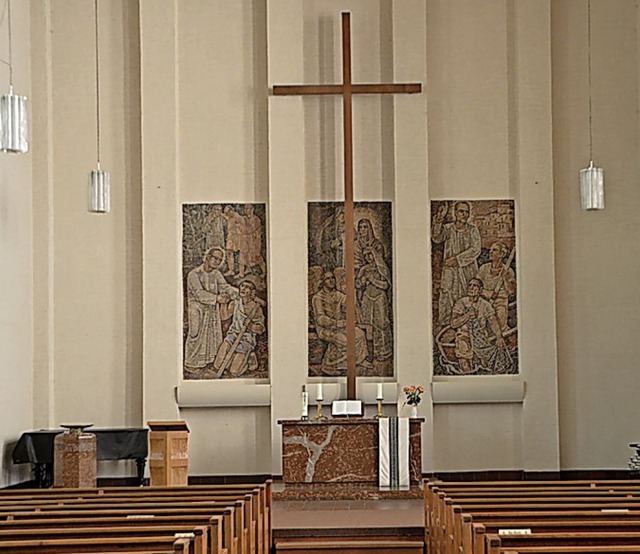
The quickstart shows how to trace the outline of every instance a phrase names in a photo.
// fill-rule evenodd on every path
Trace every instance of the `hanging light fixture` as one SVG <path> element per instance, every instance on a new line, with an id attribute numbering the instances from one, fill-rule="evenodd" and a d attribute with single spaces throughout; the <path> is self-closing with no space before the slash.
<path id="1" fill-rule="evenodd" d="M 583 210 L 599 210 L 604 209 L 604 169 L 593 165 L 592 146 L 592 91 L 591 72 L 592 68 L 591 49 L 591 0 L 588 0 L 587 8 L 588 14 L 588 82 L 589 104 L 588 110 L 589 118 L 589 155 L 590 159 L 589 166 L 580 170 L 580 188 L 581 206 Z"/>
<path id="2" fill-rule="evenodd" d="M 100 90 L 99 67 L 99 41 L 98 0 L 94 0 L 95 32 L 95 73 L 96 95 L 96 136 L 97 168 L 89 173 L 88 190 L 88 211 L 94 213 L 108 213 L 110 210 L 110 173 L 100 168 L 100 155 L 101 151 L 100 138 Z"/>
<path id="3" fill-rule="evenodd" d="M 9 93 L 0 96 L 0 151 L 10 153 L 24 153 L 28 152 L 27 97 L 14 94 L 13 89 L 12 39 L 11 14 L 11 0 L 6 0 L 5 6 L 6 10 L 8 31 L 8 60 L 0 60 L 9 67 Z"/>

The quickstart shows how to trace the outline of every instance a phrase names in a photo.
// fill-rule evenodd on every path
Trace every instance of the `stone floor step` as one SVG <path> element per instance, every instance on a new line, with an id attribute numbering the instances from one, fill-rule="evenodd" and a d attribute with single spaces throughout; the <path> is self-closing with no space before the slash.
<path id="1" fill-rule="evenodd" d="M 375 554 L 389 552 L 396 554 L 424 554 L 424 542 L 419 540 L 394 539 L 387 537 L 376 538 L 368 537 L 315 537 L 306 539 L 275 539 L 275 551 L 290 554 L 295 554 L 307 552 L 338 552 L 342 554 Z"/>

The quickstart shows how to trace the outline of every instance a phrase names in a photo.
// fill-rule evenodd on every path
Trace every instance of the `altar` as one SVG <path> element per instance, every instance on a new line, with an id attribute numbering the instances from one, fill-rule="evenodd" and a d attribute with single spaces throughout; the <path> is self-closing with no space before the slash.
<path id="1" fill-rule="evenodd" d="M 367 418 L 325 419 L 321 420 L 278 420 L 282 427 L 283 449 L 283 480 L 284 484 L 321 483 L 350 483 L 374 486 L 378 486 L 378 467 L 379 455 L 378 420 Z M 418 485 L 422 478 L 421 445 L 421 425 L 425 418 L 411 418 L 409 426 L 409 453 L 410 485 Z"/>

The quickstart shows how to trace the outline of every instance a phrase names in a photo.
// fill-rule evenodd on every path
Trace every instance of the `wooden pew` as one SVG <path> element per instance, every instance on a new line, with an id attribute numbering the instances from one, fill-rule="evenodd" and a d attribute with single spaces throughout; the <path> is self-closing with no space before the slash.
<path id="1" fill-rule="evenodd" d="M 41 537 L 52 529 L 61 532 L 68 530 L 75 530 L 83 532 L 102 533 L 105 528 L 110 532 L 115 528 L 126 530 L 132 530 L 136 533 L 145 532 L 152 529 L 173 529 L 177 532 L 190 532 L 199 527 L 205 527 L 208 538 L 207 549 L 209 554 L 230 554 L 229 549 L 223 546 L 223 534 L 224 518 L 220 516 L 189 516 L 181 515 L 176 517 L 170 516 L 146 517 L 141 519 L 125 517 L 84 518 L 80 519 L 74 518 L 63 519 L 46 517 L 41 519 L 27 520 L 0 521 L 0 540 L 5 540 L 11 538 L 28 538 L 32 536 Z M 233 517 L 228 517 L 227 521 L 231 522 Z"/>
<path id="2" fill-rule="evenodd" d="M 179 524 L 161 526 L 157 525 L 151 526 L 138 525 L 134 526 L 78 526 L 62 528 L 52 527 L 45 527 L 37 529 L 0 529 L 0 552 L 5 542 L 62 539 L 83 539 L 88 538 L 110 540 L 114 538 L 123 538 L 129 539 L 133 545 L 138 538 L 155 537 L 165 536 L 171 538 L 190 538 L 193 543 L 193 554 L 213 554 L 209 548 L 208 534 L 210 529 L 206 526 L 196 526 Z"/>
<path id="3" fill-rule="evenodd" d="M 621 554 L 625 552 L 640 552 L 640 548 L 636 546 L 535 546 L 531 547 L 524 547 L 520 550 L 500 549 L 500 554 Z"/>
<path id="4" fill-rule="evenodd" d="M 548 503 L 529 503 L 525 500 L 517 502 L 486 504 L 471 504 L 459 506 L 452 503 L 445 505 L 445 512 L 443 525 L 445 536 L 455 545 L 461 545 L 465 540 L 465 533 L 469 533 L 464 527 L 470 525 L 462 521 L 461 514 L 470 514 L 474 521 L 483 521 L 477 514 L 481 512 L 488 512 L 496 514 L 504 513 L 541 511 L 578 512 L 582 510 L 588 511 L 598 509 L 601 513 L 611 515 L 615 513 L 621 513 L 620 509 L 628 509 L 640 515 L 640 500 L 634 503 L 620 504 L 603 503 L 599 501 L 578 504 L 570 503 L 564 504 L 560 502 Z"/>
<path id="5" fill-rule="evenodd" d="M 640 552 L 640 547 L 636 546 L 624 546 L 578 546 L 524 547 L 517 551 L 506 549 L 500 549 L 500 554 L 613 554 L 636 553 Z"/>
<path id="6" fill-rule="evenodd" d="M 485 535 L 486 554 L 500 554 L 500 549 L 519 550 L 524 547 L 557 547 L 564 546 L 568 547 L 583 546 L 636 546 L 640 547 L 640 533 L 590 532 L 555 533 L 539 533 L 528 535 L 518 535 L 500 536 L 492 534 Z"/>
<path id="7" fill-rule="evenodd" d="M 155 508 L 147 506 L 146 508 L 110 509 L 64 510 L 41 512 L 31 512 L 25 511 L 0 513 L 0 526 L 3 526 L 3 520 L 9 525 L 15 522 L 24 522 L 40 520 L 44 517 L 54 519 L 64 519 L 77 523 L 84 519 L 124 518 L 138 523 L 142 522 L 147 523 L 152 519 L 156 521 L 163 517 L 177 518 L 181 517 L 185 519 L 195 515 L 210 517 L 218 515 L 223 517 L 223 548 L 231 554 L 248 554 L 249 546 L 246 540 L 246 529 L 244 523 L 244 504 L 238 500 L 235 506 L 209 506 L 193 508 L 181 507 L 169 507 Z"/>
<path id="8" fill-rule="evenodd" d="M 194 552 L 192 540 L 188 538 L 178 538 L 162 536 L 156 537 L 151 536 L 133 539 L 125 538 L 114 538 L 110 539 L 100 538 L 71 539 L 29 540 L 3 541 L 0 545 L 0 551 L 12 554 L 84 554 L 102 552 L 120 551 L 125 550 L 133 553 L 164 552 L 175 554 L 190 554 Z"/>
<path id="9" fill-rule="evenodd" d="M 471 523 L 475 511 L 485 508 L 485 513 L 491 510 L 504 513 L 506 509 L 520 510 L 525 506 L 527 511 L 549 509 L 563 510 L 581 509 L 595 506 L 615 510 L 638 507 L 634 488 L 628 486 L 630 482 L 624 481 L 616 492 L 609 483 L 595 494 L 588 494 L 599 486 L 592 482 L 566 485 L 556 482 L 555 487 L 545 486 L 548 492 L 541 491 L 541 487 L 529 484 L 512 483 L 505 487 L 502 482 L 494 483 L 498 490 L 493 491 L 487 486 L 473 487 L 473 483 L 458 487 L 464 492 L 472 492 L 468 489 L 475 489 L 473 493 L 459 497 L 459 493 L 452 493 L 456 500 L 447 497 L 451 488 L 447 483 L 439 483 L 447 492 L 441 491 L 439 486 L 432 482 L 428 482 L 425 488 L 425 516 L 428 529 L 426 536 L 431 551 L 446 552 L 471 551 L 473 542 L 471 532 L 476 526 Z M 612 494 L 617 502 L 605 502 Z M 484 498 L 486 492 L 492 492 L 491 498 Z M 558 498 L 552 498 L 554 491 Z"/>
<path id="10" fill-rule="evenodd" d="M 240 546 L 240 551 L 247 554 L 260 552 L 263 538 L 258 535 L 258 519 L 254 511 L 254 505 L 258 499 L 252 495 L 245 495 L 244 499 L 240 500 L 233 496 L 215 497 L 199 497 L 185 500 L 180 497 L 130 497 L 105 498 L 75 499 L 70 498 L 41 503 L 35 502 L 12 504 L 3 506 L 0 502 L 0 517 L 6 513 L 11 513 L 15 517 L 19 513 L 48 513 L 63 510 L 85 511 L 90 510 L 116 510 L 120 509 L 131 510 L 139 509 L 188 508 L 210 507 L 221 508 L 234 504 L 239 513 L 243 513 L 242 521 L 237 523 Z"/>
<path id="11" fill-rule="evenodd" d="M 580 553 L 602 554 L 619 553 L 640 552 L 640 544 L 625 544 L 614 539 L 610 542 L 606 544 L 573 544 L 578 539 L 568 539 L 563 545 L 560 538 L 556 544 L 533 546 L 519 546 L 515 549 L 511 547 L 501 548 L 501 539 L 495 535 L 488 535 L 486 538 L 486 551 L 491 554 L 551 554 Z M 619 541 L 625 541 L 621 537 Z"/>
<path id="12" fill-rule="evenodd" d="M 243 494 L 247 502 L 247 495 L 251 495 L 251 508 L 245 516 L 251 516 L 251 524 L 249 541 L 253 545 L 252 550 L 258 554 L 268 554 L 271 542 L 272 483 L 270 480 L 264 483 L 255 485 L 202 485 L 183 487 L 116 487 L 112 488 L 27 490 L 0 491 L 0 509 L 26 510 L 29 506 L 41 505 L 43 510 L 49 509 L 44 505 L 65 505 L 69 503 L 89 503 L 99 498 L 100 503 L 113 503 L 134 497 L 139 502 L 159 503 L 177 497 L 195 502 L 209 500 L 213 498 L 221 502 L 230 501 Z M 10 501 L 19 501 L 19 507 L 12 505 Z"/>

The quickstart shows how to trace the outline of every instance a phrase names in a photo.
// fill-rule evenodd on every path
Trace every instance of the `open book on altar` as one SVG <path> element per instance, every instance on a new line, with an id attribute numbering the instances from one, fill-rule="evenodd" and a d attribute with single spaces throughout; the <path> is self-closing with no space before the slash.
<path id="1" fill-rule="evenodd" d="M 332 416 L 355 416 L 362 417 L 363 413 L 363 406 L 362 401 L 358 400 L 337 400 L 332 403 Z"/>

